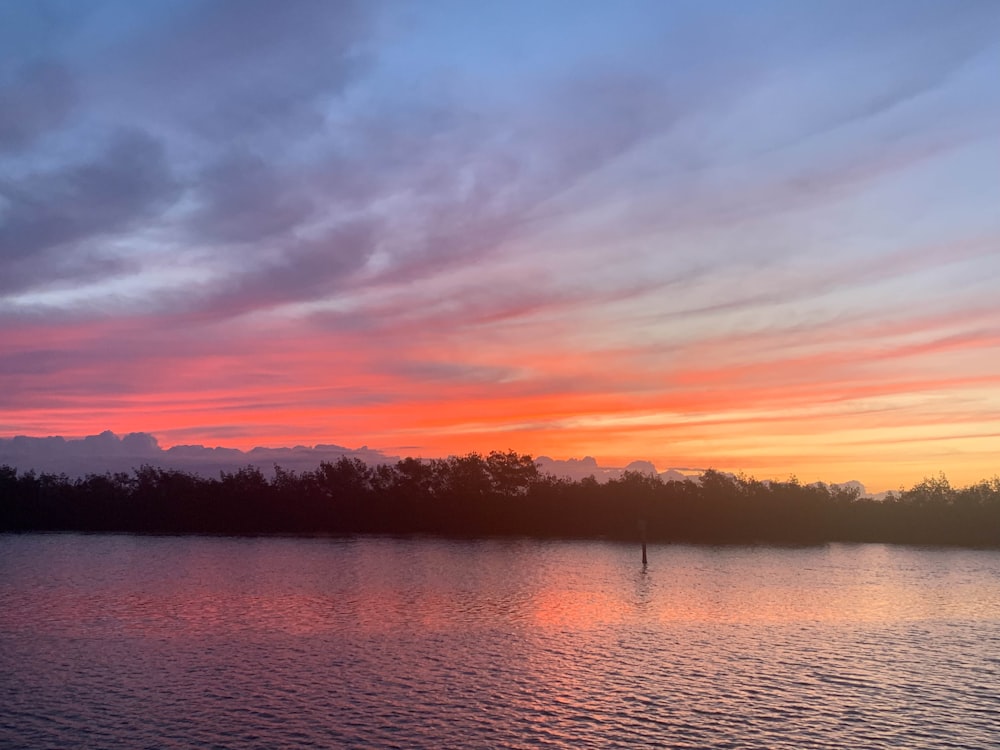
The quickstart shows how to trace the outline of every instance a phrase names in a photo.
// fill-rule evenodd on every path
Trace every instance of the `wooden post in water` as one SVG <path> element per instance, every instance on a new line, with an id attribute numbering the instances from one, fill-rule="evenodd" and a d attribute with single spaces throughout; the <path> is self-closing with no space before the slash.
<path id="1" fill-rule="evenodd" d="M 642 561 L 643 567 L 647 565 L 646 525 L 647 526 L 645 519 L 638 519 L 638 525 L 641 537 L 642 557 Z"/>

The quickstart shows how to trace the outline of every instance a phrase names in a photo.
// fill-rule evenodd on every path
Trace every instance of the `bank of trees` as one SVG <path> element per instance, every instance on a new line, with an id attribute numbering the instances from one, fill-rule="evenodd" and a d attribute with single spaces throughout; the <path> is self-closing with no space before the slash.
<path id="1" fill-rule="evenodd" d="M 854 490 L 788 482 L 767 482 L 707 470 L 697 482 L 662 481 L 655 476 L 632 472 L 602 484 L 591 478 L 575 481 L 541 474 L 529 455 L 498 452 L 432 460 L 405 459 L 391 465 L 370 466 L 357 459 L 344 458 L 298 474 L 278 467 L 269 475 L 252 465 L 211 479 L 177 470 L 143 466 L 129 473 L 94 474 L 78 479 L 0 467 L 0 531 L 115 531 L 149 533 L 284 534 L 438 534 L 458 536 L 515 535 L 558 537 L 636 539 L 638 519 L 645 519 L 649 541 L 807 543 L 846 541 L 1000 546 L 1000 478 L 954 489 L 942 475 L 880 500 L 860 497 Z"/>

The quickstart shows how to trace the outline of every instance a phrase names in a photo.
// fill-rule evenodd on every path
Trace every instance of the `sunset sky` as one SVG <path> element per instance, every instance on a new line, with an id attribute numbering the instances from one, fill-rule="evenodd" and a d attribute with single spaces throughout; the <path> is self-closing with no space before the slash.
<path id="1" fill-rule="evenodd" d="M 151 432 L 163 446 L 191 443 L 240 447 L 333 443 L 424 457 L 500 449 L 565 458 L 591 455 L 607 466 L 646 458 L 661 468 L 711 468 L 769 477 L 864 482 L 873 491 L 898 488 L 942 471 L 957 485 L 1000 473 L 1000 3 L 992 1 L 635 1 L 429 2 L 0 0 L 0 436 Z"/>

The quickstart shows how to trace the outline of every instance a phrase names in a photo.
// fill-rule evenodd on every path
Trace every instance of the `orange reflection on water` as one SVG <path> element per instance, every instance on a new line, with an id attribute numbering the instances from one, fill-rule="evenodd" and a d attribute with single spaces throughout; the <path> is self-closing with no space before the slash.
<path id="1" fill-rule="evenodd" d="M 817 623 L 844 624 L 1000 620 L 1000 588 L 996 555 L 988 552 L 908 549 L 877 545 L 836 545 L 807 549 L 686 547 L 678 545 L 650 545 L 648 567 L 640 567 L 638 547 L 597 543 L 481 542 L 367 540 L 332 543 L 316 540 L 214 540 L 98 538 L 81 542 L 69 538 L 35 542 L 81 546 L 88 554 L 53 560 L 44 570 L 26 567 L 33 579 L 16 589 L 1 621 L 7 628 L 68 633 L 96 632 L 164 639 L 192 636 L 237 636 L 270 633 L 304 636 L 317 634 L 402 635 L 452 633 L 548 634 L 559 632 L 699 624 L 777 625 Z"/>
<path id="2" fill-rule="evenodd" d="M 579 571 L 550 568 L 540 577 L 530 602 L 531 621 L 544 628 L 584 629 L 621 624 L 724 624 L 775 625 L 817 623 L 836 624 L 891 623 L 944 620 L 952 616 L 967 619 L 997 618 L 1000 613 L 993 590 L 984 590 L 982 577 L 954 565 L 951 559 L 960 552 L 897 549 L 886 545 L 831 545 L 823 549 L 783 550 L 771 548 L 700 549 L 651 544 L 649 567 L 641 568 L 630 560 L 618 569 L 593 567 Z"/>
<path id="3" fill-rule="evenodd" d="M 572 628 L 586 628 L 624 622 L 627 618 L 627 613 L 623 609 L 621 599 L 604 592 L 596 591 L 582 591 L 553 588 L 536 592 L 531 601 L 531 616 L 534 623 L 543 627 Z"/>

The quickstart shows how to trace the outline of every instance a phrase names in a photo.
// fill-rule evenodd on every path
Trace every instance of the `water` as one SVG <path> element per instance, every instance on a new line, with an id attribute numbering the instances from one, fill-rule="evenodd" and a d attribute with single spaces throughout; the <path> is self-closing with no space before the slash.
<path id="1" fill-rule="evenodd" d="M 977 748 L 1000 747 L 1000 552 L 920 549 L 867 545 L 805 548 L 650 546 L 650 565 L 643 571 L 637 546 L 595 542 L 285 539 L 47 535 L 0 537 L 0 748 L 329 748 Z"/>

